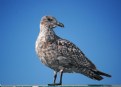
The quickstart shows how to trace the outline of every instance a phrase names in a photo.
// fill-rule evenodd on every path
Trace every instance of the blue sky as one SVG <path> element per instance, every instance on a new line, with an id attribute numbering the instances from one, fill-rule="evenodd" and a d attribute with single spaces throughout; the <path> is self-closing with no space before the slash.
<path id="1" fill-rule="evenodd" d="M 35 52 L 35 42 L 39 32 L 39 24 L 42 16 L 47 15 L 51 15 L 57 18 L 61 22 L 65 25 L 65 29 L 57 28 L 55 30 L 56 34 L 63 38 L 67 39 L 71 41 L 79 47 L 92 62 L 96 65 L 99 70 L 103 71 L 112 75 L 112 78 L 105 77 L 105 79 L 101 81 L 96 81 L 89 78 L 83 75 L 74 73 L 75 74 L 64 74 L 63 79 L 63 84 L 121 84 L 121 80 L 120 76 L 121 72 L 121 64 L 120 66 L 121 58 L 121 0 L 0 0 L 0 84 L 4 85 L 8 85 L 27 84 L 32 85 L 36 84 L 36 85 L 52 83 L 53 79 L 53 70 L 50 69 L 42 64 L 39 60 Z"/>

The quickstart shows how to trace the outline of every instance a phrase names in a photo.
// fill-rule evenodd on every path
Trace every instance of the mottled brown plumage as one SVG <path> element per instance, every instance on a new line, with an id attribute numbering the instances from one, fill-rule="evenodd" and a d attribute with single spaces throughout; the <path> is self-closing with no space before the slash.
<path id="1" fill-rule="evenodd" d="M 44 16 L 41 21 L 40 24 L 40 32 L 36 42 L 36 52 L 39 57 L 41 60 L 43 64 L 44 64 L 55 71 L 54 80 L 54 85 L 61 85 L 62 83 L 62 74 L 67 72 L 68 73 L 74 73 L 72 72 L 80 73 L 84 75 L 90 77 L 88 78 L 99 80 L 103 79 L 104 78 L 100 75 L 103 75 L 108 77 L 112 77 L 111 76 L 98 70 L 97 69 L 94 64 L 90 61 L 78 47 L 71 42 L 67 40 L 63 39 L 56 35 L 54 31 L 52 30 L 57 26 L 64 27 L 64 25 L 56 20 L 54 17 L 50 16 Z M 60 72 L 60 81 L 59 83 L 55 83 L 56 81 L 57 72 Z"/>

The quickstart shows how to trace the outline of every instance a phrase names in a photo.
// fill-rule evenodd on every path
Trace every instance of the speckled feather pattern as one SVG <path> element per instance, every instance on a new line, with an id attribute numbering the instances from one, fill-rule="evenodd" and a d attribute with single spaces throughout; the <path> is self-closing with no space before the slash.
<path id="1" fill-rule="evenodd" d="M 36 43 L 36 52 L 43 64 L 44 64 L 55 71 L 59 72 L 61 70 L 66 73 L 70 73 L 74 72 L 83 74 L 93 79 L 101 80 L 102 78 L 99 73 L 96 72 L 98 71 L 95 66 L 84 54 L 78 47 L 71 42 L 65 39 L 63 39 L 56 35 L 53 29 L 54 28 L 57 26 L 57 20 L 53 17 L 50 16 L 50 17 L 53 21 L 48 20 L 47 17 L 43 17 L 40 24 L 40 29 L 41 29 L 38 37 Z"/>

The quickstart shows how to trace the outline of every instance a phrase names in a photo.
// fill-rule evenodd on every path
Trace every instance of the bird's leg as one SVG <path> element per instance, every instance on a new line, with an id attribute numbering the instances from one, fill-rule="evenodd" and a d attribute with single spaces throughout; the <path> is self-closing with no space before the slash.
<path id="1" fill-rule="evenodd" d="M 54 75 L 54 83 L 52 84 L 47 84 L 50 86 L 62 85 L 62 82 L 63 70 L 60 70 L 60 82 L 58 83 L 56 83 L 57 73 L 55 70 Z"/>
<path id="2" fill-rule="evenodd" d="M 54 71 L 54 80 L 53 84 L 49 84 L 47 85 L 52 86 L 56 85 L 56 83 L 57 73 L 58 72 Z"/>
<path id="3" fill-rule="evenodd" d="M 55 70 L 54 72 L 54 84 L 55 84 L 57 76 L 57 72 Z"/>
<path id="4" fill-rule="evenodd" d="M 60 70 L 60 81 L 59 85 L 62 85 L 62 82 L 63 70 Z"/>

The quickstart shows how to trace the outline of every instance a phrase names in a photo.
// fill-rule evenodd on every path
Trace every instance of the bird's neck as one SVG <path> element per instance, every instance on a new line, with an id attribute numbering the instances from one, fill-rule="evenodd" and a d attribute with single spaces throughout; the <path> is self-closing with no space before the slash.
<path id="1" fill-rule="evenodd" d="M 56 39 L 56 35 L 54 31 L 52 31 L 54 30 L 44 26 L 41 26 L 40 29 L 39 37 L 37 37 L 41 39 L 41 41 L 46 42 L 50 42 L 55 40 Z"/>
<path id="2" fill-rule="evenodd" d="M 40 26 L 40 32 L 41 36 L 51 35 L 55 35 L 55 32 L 53 31 L 54 30 L 45 26 Z"/>

